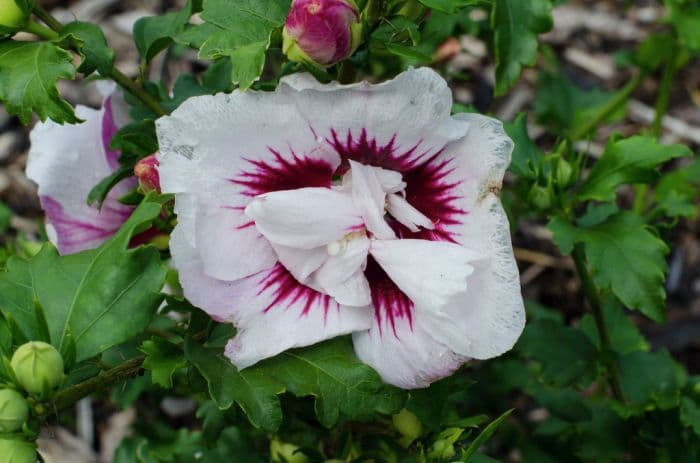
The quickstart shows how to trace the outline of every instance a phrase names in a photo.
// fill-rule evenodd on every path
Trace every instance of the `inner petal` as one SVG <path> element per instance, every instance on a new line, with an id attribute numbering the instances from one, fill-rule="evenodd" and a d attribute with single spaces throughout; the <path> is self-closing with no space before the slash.
<path id="1" fill-rule="evenodd" d="M 309 249 L 326 245 L 341 238 L 351 232 L 364 228 L 364 223 L 352 200 L 347 194 L 327 188 L 303 188 L 295 190 L 279 191 L 256 196 L 245 209 L 245 214 L 253 220 L 258 231 L 272 243 L 296 248 Z"/>

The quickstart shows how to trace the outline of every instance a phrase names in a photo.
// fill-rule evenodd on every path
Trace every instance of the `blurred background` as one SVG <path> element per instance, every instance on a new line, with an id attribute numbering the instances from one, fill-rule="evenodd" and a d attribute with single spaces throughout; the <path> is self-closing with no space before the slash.
<path id="1" fill-rule="evenodd" d="M 488 20 L 486 12 L 475 9 L 468 18 L 461 18 L 452 30 L 428 31 L 439 46 L 433 56 L 433 66 L 443 71 L 453 89 L 455 102 L 512 122 L 520 112 L 526 113 L 529 135 L 543 151 L 553 148 L 557 133 L 586 117 L 586 110 L 608 101 L 632 76 L 631 57 L 637 44 L 663 27 L 664 8 L 659 1 L 579 1 L 555 2 L 553 30 L 541 37 L 540 57 L 536 66 L 525 70 L 517 86 L 501 98 L 494 98 L 493 68 L 487 43 L 478 38 L 481 25 Z M 82 400 L 75 412 L 75 421 L 62 427 L 47 427 L 39 445 L 48 462 L 111 463 L 115 448 L 130 431 L 136 419 L 135 408 L 149 408 L 174 426 L 192 424 L 197 405 L 193 400 L 170 397 L 146 396 L 136 400 L 142 387 L 132 381 L 110 396 Z M 700 223 L 696 214 L 669 228 L 671 247 L 668 280 L 668 323 L 657 325 L 645 321 L 641 316 L 630 314 L 654 349 L 664 347 L 694 375 L 700 374 Z M 546 306 L 560 307 L 567 321 L 577 322 L 585 309 L 571 259 L 560 255 L 544 222 L 517 208 L 513 201 L 514 192 L 504 187 L 504 202 L 511 204 L 515 248 L 525 297 Z M 34 185 L 24 176 L 29 127 L 24 127 L 0 106 L 0 243 L 30 254 L 41 239 L 41 213 Z M 63 22 L 78 19 L 100 23 L 117 55 L 116 66 L 133 77 L 140 72 L 137 51 L 130 36 L 133 25 L 139 18 L 180 8 L 186 2 L 151 0 L 40 0 L 41 4 Z M 667 116 L 663 119 L 663 143 L 685 143 L 695 152 L 700 144 L 700 62 L 691 59 L 676 75 Z M 605 142 L 614 131 L 627 136 L 647 130 L 654 118 L 654 106 L 661 75 L 652 73 L 633 94 L 626 111 L 616 115 L 591 140 L 579 143 L 577 148 L 593 158 L 601 155 Z M 182 73 L 201 73 L 205 65 L 192 50 L 177 47 L 153 60 L 149 78 L 171 83 Z M 94 85 L 78 81 L 60 83 L 60 93 L 73 104 L 100 105 L 100 97 Z M 544 412 L 535 408 L 528 410 L 528 419 L 537 422 Z M 692 160 L 679 160 L 674 167 L 686 165 Z M 506 456 L 508 461 L 518 461 L 518 455 Z"/>

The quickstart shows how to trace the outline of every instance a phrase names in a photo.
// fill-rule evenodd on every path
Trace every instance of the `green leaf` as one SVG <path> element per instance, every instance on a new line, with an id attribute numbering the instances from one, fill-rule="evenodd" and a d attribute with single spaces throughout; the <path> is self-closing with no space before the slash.
<path id="1" fill-rule="evenodd" d="M 145 62 L 149 62 L 159 53 L 174 43 L 176 37 L 185 31 L 185 28 L 193 12 L 193 3 L 189 0 L 187 5 L 179 11 L 156 16 L 146 17 L 139 19 L 134 25 L 133 32 L 134 40 L 141 57 Z"/>
<path id="2" fill-rule="evenodd" d="M 685 167 L 663 175 L 653 192 L 657 205 L 656 207 L 659 212 L 669 217 L 684 217 L 693 218 L 698 215 L 697 199 L 700 195 L 700 159 L 696 159 L 693 163 Z"/>
<path id="3" fill-rule="evenodd" d="M 586 257 L 591 267 L 595 283 L 600 289 L 610 289 L 626 307 L 639 310 L 654 321 L 662 321 L 665 316 L 665 299 L 664 278 L 667 268 L 665 257 L 668 251 L 666 244 L 657 236 L 651 232 L 642 218 L 631 212 L 621 212 L 594 226 L 587 228 L 577 228 L 558 217 L 549 222 L 548 228 L 554 233 L 554 239 L 564 255 L 570 253 L 575 243 L 580 242 L 584 243 Z"/>
<path id="4" fill-rule="evenodd" d="M 188 360 L 201 374 L 207 380 L 209 393 L 220 409 L 226 409 L 237 403 L 256 427 L 261 427 L 267 430 L 276 430 L 282 422 L 282 412 L 280 403 L 277 395 L 285 391 L 285 386 L 275 378 L 267 375 L 258 368 L 250 368 L 239 372 L 223 354 L 220 349 L 204 347 L 188 339 L 185 343 L 185 353 Z"/>
<path id="5" fill-rule="evenodd" d="M 120 128 L 113 137 L 110 144 L 110 149 L 119 151 L 123 154 L 130 155 L 136 158 L 140 158 L 154 153 L 158 151 L 158 143 L 155 130 L 155 124 L 153 120 L 145 120 L 131 123 Z"/>
<path id="6" fill-rule="evenodd" d="M 518 80 L 522 67 L 532 65 L 536 61 L 538 47 L 537 34 L 546 32 L 552 28 L 551 5 L 550 0 L 495 0 L 491 16 L 491 24 L 494 31 L 494 49 L 496 65 L 496 95 L 503 95 Z"/>
<path id="7" fill-rule="evenodd" d="M 114 186 L 123 180 L 134 175 L 134 171 L 132 165 L 120 168 L 102 180 L 90 190 L 87 199 L 87 203 L 90 205 L 97 205 L 100 209 L 105 199 Z"/>
<path id="8" fill-rule="evenodd" d="M 543 157 L 543 153 L 528 135 L 527 128 L 527 115 L 524 113 L 520 113 L 514 122 L 504 124 L 504 128 L 509 137 L 513 139 L 514 143 L 514 150 L 512 156 L 512 160 L 509 168 L 512 172 L 520 177 L 532 179 L 536 179 L 540 163 Z"/>
<path id="9" fill-rule="evenodd" d="M 143 366 L 146 369 L 151 371 L 151 376 L 153 383 L 158 384 L 165 388 L 172 388 L 172 377 L 176 371 L 186 366 L 186 362 L 183 351 L 180 347 L 166 340 L 158 338 L 154 338 L 151 340 L 144 341 L 140 349 L 146 356 Z"/>
<path id="10" fill-rule="evenodd" d="M 584 334 L 577 330 L 551 320 L 544 319 L 527 325 L 524 332 L 517 345 L 517 349 L 525 356 L 533 359 L 542 364 L 541 379 L 548 383 L 561 386 L 588 380 L 595 376 L 597 355 L 596 349 Z"/>
<path id="11" fill-rule="evenodd" d="M 103 31 L 95 24 L 76 21 L 64 26 L 60 32 L 59 42 L 70 41 L 75 42 L 83 60 L 77 70 L 87 76 L 96 70 L 103 76 L 109 76 L 113 67 L 115 56 L 114 50 L 108 47 Z"/>
<path id="12" fill-rule="evenodd" d="M 680 418 L 683 425 L 692 429 L 700 437 L 700 405 L 693 399 L 689 397 L 683 397 L 680 409 Z"/>
<path id="13" fill-rule="evenodd" d="M 645 338 L 640 332 L 636 325 L 626 316 L 623 309 L 614 298 L 610 297 L 605 300 L 603 307 L 603 314 L 605 323 L 608 328 L 612 350 L 620 354 L 626 354 L 635 351 L 645 351 L 649 350 L 649 345 Z M 594 320 L 591 314 L 586 314 L 581 320 L 580 325 L 581 329 L 598 348 L 602 349 L 600 342 L 599 334 Z"/>
<path id="14" fill-rule="evenodd" d="M 431 56 L 427 55 L 412 47 L 394 43 L 387 42 L 385 45 L 388 51 L 396 55 L 413 60 L 419 62 L 429 62 L 433 59 Z"/>
<path id="15" fill-rule="evenodd" d="M 621 140 L 612 140 L 607 146 L 602 156 L 594 165 L 585 181 L 577 193 L 577 199 L 582 200 L 615 201 L 616 191 L 621 184 L 638 183 L 647 183 L 657 179 L 660 175 L 657 169 L 660 165 L 672 159 L 692 155 L 690 149 L 683 145 L 661 145 L 652 137 L 635 136 Z"/>
<path id="16" fill-rule="evenodd" d="M 562 135 L 575 132 L 614 97 L 614 93 L 595 89 L 586 90 L 577 86 L 562 72 L 544 72 L 539 73 L 534 110 L 538 121 Z M 605 121 L 609 122 L 621 119 L 626 114 L 626 106 L 622 105 L 618 110 L 613 112 Z"/>
<path id="17" fill-rule="evenodd" d="M 242 0 L 235 2 L 224 0 L 205 0 L 201 17 L 208 23 L 216 26 L 218 30 L 208 37 L 200 49 L 200 56 L 207 58 L 229 57 L 233 62 L 231 80 L 243 90 L 249 88 L 259 77 L 263 70 L 266 51 L 270 44 L 272 33 L 283 26 L 290 4 L 290 0 Z"/>
<path id="18" fill-rule="evenodd" d="M 133 337 L 146 327 L 162 299 L 160 292 L 166 273 L 157 250 L 151 247 L 128 249 L 132 237 L 160 214 L 162 198 L 157 201 L 146 200 L 131 216 L 115 236 L 98 248 L 61 257 L 52 245 L 46 244 L 39 253 L 29 261 L 22 261 L 16 258 L 11 259 L 6 273 L 0 276 L 0 307 L 5 315 L 11 315 L 31 340 L 41 335 L 41 325 L 34 312 L 35 300 L 41 306 L 49 330 L 51 343 L 62 352 L 75 348 L 75 362 L 81 362 Z"/>
<path id="19" fill-rule="evenodd" d="M 72 62 L 72 54 L 51 42 L 18 42 L 6 40 L 0 42 L 0 98 L 8 112 L 19 117 L 23 124 L 29 124 L 33 110 L 43 122 L 48 118 L 58 123 L 79 123 L 70 104 L 61 98 L 56 87 L 56 82 L 60 79 L 74 79 L 77 70 Z"/>
<path id="20" fill-rule="evenodd" d="M 667 409 L 679 406 L 680 396 L 680 390 L 685 380 L 684 373 L 680 374 L 683 370 L 666 351 L 652 353 L 637 351 L 619 357 L 619 365 L 623 392 L 629 403 L 629 412 L 634 413 L 641 412 L 650 406 Z"/>
<path id="21" fill-rule="evenodd" d="M 700 9 L 697 5 L 685 0 L 663 0 L 668 10 L 670 22 L 676 29 L 680 42 L 689 49 L 696 51 L 700 50 Z"/>
<path id="22" fill-rule="evenodd" d="M 277 429 L 283 419 L 278 395 L 287 391 L 299 397 L 311 396 L 315 398 L 315 410 L 320 422 L 329 427 L 336 423 L 341 416 L 358 419 L 370 416 L 376 412 L 388 414 L 397 412 L 403 405 L 405 398 L 404 392 L 382 383 L 377 373 L 356 358 L 350 340 L 343 337 L 307 348 L 288 351 L 239 372 L 223 355 L 220 349 L 201 346 L 191 341 L 186 342 L 185 348 L 188 359 L 195 366 L 208 382 L 210 395 L 220 408 L 229 408 L 234 402 L 239 404 L 254 425 L 270 430 Z"/>
<path id="23" fill-rule="evenodd" d="M 477 437 L 462 454 L 461 457 L 463 461 L 469 461 L 469 458 L 492 436 L 501 425 L 510 415 L 515 409 L 510 409 L 502 414 L 502 415 L 488 425 Z"/>
<path id="24" fill-rule="evenodd" d="M 469 6 L 475 6 L 483 2 L 479 0 L 419 0 L 422 4 L 429 8 L 431 8 L 444 13 L 455 13 L 460 9 Z"/>

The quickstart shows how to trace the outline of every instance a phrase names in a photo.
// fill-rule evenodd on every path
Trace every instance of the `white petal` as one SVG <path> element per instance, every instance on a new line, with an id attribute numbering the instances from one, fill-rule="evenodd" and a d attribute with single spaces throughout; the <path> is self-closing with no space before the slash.
<path id="1" fill-rule="evenodd" d="M 270 267 L 277 261 L 277 257 L 270 245 L 259 233 L 250 219 L 238 208 L 234 209 L 220 206 L 213 202 L 200 197 L 194 205 L 196 217 L 194 229 L 196 237 L 196 246 L 201 256 L 206 274 L 211 277 L 223 280 L 232 281 L 243 278 Z M 178 207 L 178 213 L 183 213 L 184 207 Z"/>
<path id="2" fill-rule="evenodd" d="M 302 249 L 273 244 L 273 247 L 279 258 L 280 263 L 289 270 L 296 279 L 302 283 L 306 283 L 312 273 L 319 269 L 328 258 L 327 246 L 322 246 L 310 249 Z"/>
<path id="3" fill-rule="evenodd" d="M 387 198 L 387 211 L 399 222 L 413 232 L 418 232 L 422 228 L 431 230 L 435 228 L 434 223 L 427 217 L 415 208 L 402 196 L 398 194 L 390 194 Z"/>
<path id="4" fill-rule="evenodd" d="M 437 341 L 423 328 L 415 325 L 411 327 L 407 320 L 400 320 L 396 325 L 396 333 L 385 331 L 381 333 L 375 323 L 370 331 L 354 333 L 353 337 L 355 349 L 358 358 L 369 365 L 377 371 L 385 382 L 406 389 L 412 389 L 428 387 L 432 382 L 450 375 L 469 359 L 455 354 L 443 344 Z"/>
<path id="5" fill-rule="evenodd" d="M 273 284 L 265 288 L 260 283 L 266 272 L 233 282 L 226 282 L 206 276 L 201 259 L 186 237 L 184 228 L 178 225 L 172 234 L 170 244 L 174 265 L 178 270 L 185 297 L 219 322 L 234 322 L 238 328 L 238 335 L 228 344 L 226 353 L 240 369 L 291 348 L 306 346 L 341 335 L 368 329 L 371 324 L 371 312 L 365 308 L 360 309 L 340 306 L 321 297 L 307 297 L 314 294 L 297 285 L 284 287 L 289 292 L 280 298 L 280 286 Z"/>
<path id="6" fill-rule="evenodd" d="M 375 168 L 350 160 L 352 176 L 352 197 L 356 206 L 362 213 L 366 227 L 370 231 L 379 239 L 392 239 L 396 237 L 394 232 L 384 218 L 385 213 L 384 209 L 386 198 L 386 194 L 383 188 Z"/>
<path id="7" fill-rule="evenodd" d="M 280 91 L 294 96 L 296 104 L 308 125 L 326 138 L 333 128 L 342 138 L 349 131 L 358 136 L 364 128 L 381 144 L 386 144 L 394 137 L 399 146 L 408 149 L 417 144 L 438 149 L 455 137 L 454 131 L 464 133 L 464 124 L 450 119 L 452 100 L 451 91 L 442 77 L 430 68 L 419 68 L 406 71 L 389 81 L 375 85 L 365 82 L 349 85 L 339 85 L 335 83 L 324 85 L 307 75 L 296 74 L 283 78 L 280 83 Z M 421 152 L 416 152 L 415 157 L 420 156 Z"/>
<path id="8" fill-rule="evenodd" d="M 324 293 L 328 294 L 341 304 L 359 307 L 370 305 L 371 297 L 369 284 L 363 272 L 365 267 L 370 244 L 370 240 L 365 236 L 349 240 L 341 245 L 342 249 L 337 254 L 328 256 L 327 260 L 313 276 L 313 286 L 321 289 Z"/>
<path id="9" fill-rule="evenodd" d="M 500 355 L 512 348 L 522 332 L 525 322 L 525 315 L 518 270 L 513 254 L 507 218 L 497 197 L 492 195 L 482 200 L 479 207 L 471 211 L 462 230 L 465 238 L 486 257 L 474 263 L 475 270 L 469 278 L 469 286 L 467 292 L 454 300 L 443 310 L 443 314 L 427 314 L 424 319 L 419 321 L 432 333 L 456 352 L 476 359 L 485 359 Z"/>
<path id="10" fill-rule="evenodd" d="M 245 209 L 246 215 L 255 221 L 256 228 L 271 242 L 285 246 L 308 249 L 324 245 L 337 240 L 350 233 L 363 227 L 362 219 L 349 196 L 340 192 L 326 188 L 300 188 L 302 189 L 273 192 L 256 197 Z"/>
<path id="11" fill-rule="evenodd" d="M 474 270 L 473 262 L 480 258 L 478 253 L 452 243 L 409 239 L 383 241 L 377 240 L 372 242 L 370 252 L 391 279 L 413 302 L 421 310 L 439 312 L 456 296 L 467 292 L 467 280 Z"/>

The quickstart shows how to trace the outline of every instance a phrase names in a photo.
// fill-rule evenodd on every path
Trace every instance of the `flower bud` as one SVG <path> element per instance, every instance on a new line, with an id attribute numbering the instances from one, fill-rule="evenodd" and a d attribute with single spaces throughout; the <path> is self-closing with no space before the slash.
<path id="1" fill-rule="evenodd" d="M 147 193 L 152 191 L 161 192 L 158 168 L 156 167 L 160 166 L 155 154 L 146 157 L 138 161 L 134 168 L 134 174 L 138 179 L 139 185 L 143 192 Z"/>
<path id="2" fill-rule="evenodd" d="M 23 424 L 27 421 L 29 412 L 29 407 L 24 397 L 14 390 L 8 389 L 2 389 L 0 392 L 0 433 L 8 433 L 15 432 L 21 429 Z"/>
<path id="3" fill-rule="evenodd" d="M 6 439 L 0 439 L 0 455 L 3 463 L 37 463 L 37 453 L 33 444 L 25 441 Z"/>
<path id="4" fill-rule="evenodd" d="M 277 439 L 273 439 L 270 443 L 270 450 L 271 460 L 276 463 L 308 463 L 309 461 L 307 456 L 300 452 L 295 452 L 300 448 L 293 444 L 283 442 Z"/>
<path id="5" fill-rule="evenodd" d="M 422 424 L 415 414 L 406 409 L 402 409 L 398 414 L 393 415 L 392 420 L 395 428 L 401 433 L 404 438 L 403 440 L 408 444 L 409 444 L 422 435 Z"/>
<path id="6" fill-rule="evenodd" d="M 573 174 L 573 169 L 570 163 L 563 159 L 559 159 L 556 168 L 556 181 L 558 186 L 563 189 L 571 186 Z"/>
<path id="7" fill-rule="evenodd" d="M 292 61 L 304 63 L 317 67 L 325 67 L 346 59 L 355 51 L 361 42 L 362 36 L 362 26 L 357 6 L 352 0 L 294 0 L 286 20 L 283 32 L 283 50 L 287 57 Z"/>
<path id="8" fill-rule="evenodd" d="M 25 1 L 17 0 L 0 0 L 0 37 L 12 34 L 18 31 L 26 24 L 29 17 L 29 11 L 27 3 Z"/>
<path id="9" fill-rule="evenodd" d="M 52 346 L 43 342 L 33 341 L 20 346 L 15 352 L 11 360 L 11 367 L 20 385 L 31 394 L 42 396 L 59 386 L 63 380 L 64 362 L 59 352 Z"/>
<path id="10" fill-rule="evenodd" d="M 546 210 L 551 208 L 554 203 L 554 194 L 551 187 L 542 186 L 536 183 L 532 187 L 528 195 L 528 201 L 537 208 L 541 210 Z"/>

